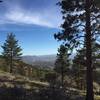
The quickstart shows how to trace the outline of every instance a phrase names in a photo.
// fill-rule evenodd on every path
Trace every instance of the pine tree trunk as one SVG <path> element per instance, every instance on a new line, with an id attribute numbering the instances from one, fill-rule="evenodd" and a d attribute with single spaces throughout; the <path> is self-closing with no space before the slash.
<path id="1" fill-rule="evenodd" d="M 64 76 L 63 67 L 62 65 L 61 72 L 61 79 L 62 89 L 64 86 Z"/>
<path id="2" fill-rule="evenodd" d="M 11 50 L 10 62 L 10 73 L 12 73 L 13 61 L 12 55 L 12 51 Z"/>
<path id="3" fill-rule="evenodd" d="M 91 12 L 90 11 L 91 1 L 93 0 L 86 0 L 86 59 L 87 71 L 86 80 L 87 86 L 86 90 L 87 92 L 86 96 L 86 100 L 94 100 L 93 85 L 93 76 L 92 61 L 92 46 L 91 48 L 92 44 L 92 41 L 91 28 L 90 14 Z"/>

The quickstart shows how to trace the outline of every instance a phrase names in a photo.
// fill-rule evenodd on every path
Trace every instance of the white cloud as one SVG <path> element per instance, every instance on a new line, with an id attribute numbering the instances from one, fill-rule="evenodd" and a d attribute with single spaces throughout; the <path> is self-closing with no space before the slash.
<path id="1" fill-rule="evenodd" d="M 49 10 L 49 12 L 47 11 L 41 12 L 43 11 L 36 13 L 33 11 L 34 12 L 28 11 L 26 11 L 20 8 L 14 8 L 12 11 L 11 9 L 9 10 L 8 11 L 5 15 L 4 17 L 4 21 L 5 19 L 8 24 L 9 21 L 9 23 L 24 24 L 33 24 L 43 26 L 54 28 L 58 28 L 58 27 L 60 23 L 61 19 L 59 17 L 61 16 L 56 17 L 58 16 L 54 16 L 57 15 L 53 13 L 56 13 Z"/>

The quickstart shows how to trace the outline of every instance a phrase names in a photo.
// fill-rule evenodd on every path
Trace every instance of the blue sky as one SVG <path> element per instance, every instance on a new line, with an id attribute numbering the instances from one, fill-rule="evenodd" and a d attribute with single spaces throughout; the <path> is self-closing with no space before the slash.
<path id="1" fill-rule="evenodd" d="M 60 27 L 59 27 L 62 21 L 60 10 L 58 6 L 56 6 L 56 2 L 57 4 L 58 0 L 4 0 L 4 2 L 0 4 L 0 44 L 1 46 L 4 42 L 8 33 L 12 32 L 16 35 L 16 39 L 20 40 L 19 41 L 19 43 L 23 49 L 23 55 L 41 55 L 52 54 L 56 54 L 57 52 L 57 48 L 59 47 L 59 43 L 54 39 L 53 35 L 58 32 Z M 2 51 L 1 47 L 0 49 L 0 53 Z"/>

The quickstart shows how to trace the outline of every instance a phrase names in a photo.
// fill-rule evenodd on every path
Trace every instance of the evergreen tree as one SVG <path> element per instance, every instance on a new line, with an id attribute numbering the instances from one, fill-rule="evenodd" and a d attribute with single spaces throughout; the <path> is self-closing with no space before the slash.
<path id="1" fill-rule="evenodd" d="M 2 47 L 3 50 L 2 55 L 5 60 L 8 66 L 9 64 L 10 68 L 10 73 L 12 73 L 13 68 L 13 64 L 16 60 L 17 61 L 21 59 L 22 52 L 21 54 L 22 49 L 21 48 L 18 44 L 18 40 L 16 40 L 15 35 L 13 33 L 9 33 L 11 34 L 8 34 L 7 39 L 6 38 L 5 42 Z"/>
<path id="2" fill-rule="evenodd" d="M 85 86 L 86 78 L 85 80 L 86 67 L 84 66 L 86 66 L 85 62 L 86 60 L 85 53 L 85 49 L 84 48 L 82 49 L 77 51 L 77 55 L 74 57 L 73 61 L 72 70 L 74 79 L 78 88 L 81 89 L 85 89 L 85 88 L 86 84 Z"/>
<path id="3" fill-rule="evenodd" d="M 61 82 L 63 88 L 64 85 L 64 78 L 66 74 L 69 70 L 69 61 L 68 57 L 69 57 L 67 49 L 64 45 L 61 45 L 59 49 L 58 50 L 57 58 L 55 63 L 55 67 L 54 70 L 61 75 Z"/>
<path id="4" fill-rule="evenodd" d="M 96 5 L 94 1 L 96 0 L 61 0 L 61 2 L 57 3 L 61 6 L 62 10 L 62 11 L 64 22 L 62 25 L 62 32 L 60 32 L 57 34 L 55 34 L 55 38 L 59 40 L 63 40 L 65 41 L 65 45 L 72 50 L 74 48 L 79 48 L 80 43 L 81 44 L 81 48 L 85 43 L 86 49 L 86 64 L 87 70 L 86 74 L 87 91 L 86 100 L 94 100 L 93 87 L 93 77 L 92 54 L 92 40 L 94 40 L 94 39 L 99 42 L 100 36 L 100 10 Z"/>
<path id="5" fill-rule="evenodd" d="M 77 80 L 77 76 L 78 78 L 79 79 L 81 78 L 83 81 L 84 79 L 84 83 L 85 83 L 85 79 L 86 67 L 86 57 L 85 52 L 86 54 L 86 48 L 85 47 L 80 50 L 77 50 L 77 54 L 74 58 L 73 61 L 73 65 L 72 69 L 73 69 L 75 75 L 74 75 Z M 94 42 L 92 46 L 92 64 L 94 72 L 96 71 L 96 68 L 98 68 L 99 64 L 98 60 L 100 59 L 99 54 L 100 56 L 100 45 L 98 43 Z M 79 81 L 78 79 L 78 84 L 79 83 L 81 82 L 83 82 L 80 80 L 80 82 Z"/>
<path id="6" fill-rule="evenodd" d="M 81 48 L 83 49 L 77 50 L 77 54 L 74 58 L 73 63 L 75 64 L 76 62 L 76 65 L 80 65 L 85 66 L 82 68 L 86 67 L 86 48 L 85 47 Z M 92 64 L 94 71 L 96 69 L 96 65 L 98 65 L 98 60 L 100 59 L 99 54 L 100 56 L 100 44 L 96 43 L 95 41 L 92 45 Z"/>

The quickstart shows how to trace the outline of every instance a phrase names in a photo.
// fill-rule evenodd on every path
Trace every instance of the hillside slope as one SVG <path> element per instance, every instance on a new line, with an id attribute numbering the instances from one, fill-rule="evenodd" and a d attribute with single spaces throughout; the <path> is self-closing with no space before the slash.
<path id="1" fill-rule="evenodd" d="M 21 76 L 22 75 L 13 74 L 6 72 L 0 70 L 0 87 L 4 87 L 5 86 L 9 88 L 10 87 L 11 88 L 15 86 L 22 87 L 28 89 L 32 89 L 34 87 L 38 87 L 36 88 L 41 87 L 48 86 L 48 83 L 44 82 L 37 81 L 35 80 L 31 80 L 27 77 Z"/>

